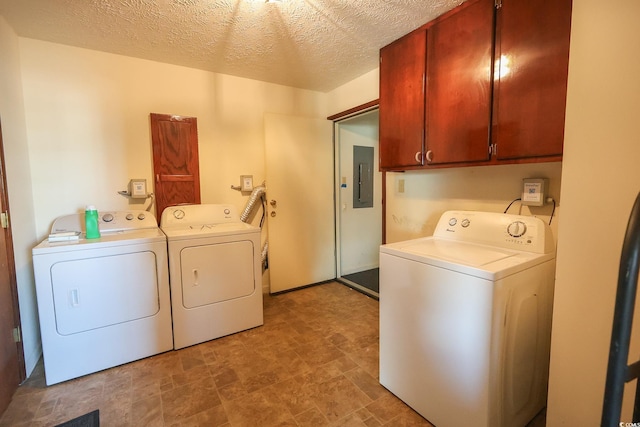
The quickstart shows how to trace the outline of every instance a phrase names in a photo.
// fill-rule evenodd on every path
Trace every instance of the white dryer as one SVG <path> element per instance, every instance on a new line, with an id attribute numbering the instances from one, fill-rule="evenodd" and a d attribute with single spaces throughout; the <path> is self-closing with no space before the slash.
<path id="1" fill-rule="evenodd" d="M 548 225 L 536 217 L 465 211 L 449 211 L 442 215 L 433 236 L 380 246 L 380 383 L 437 427 L 455 427 L 469 425 L 484 427 L 523 427 L 545 406 L 548 375 L 552 305 L 555 268 L 555 245 Z"/>
<path id="2" fill-rule="evenodd" d="M 59 237 L 66 233 L 80 232 L 77 240 L 53 242 L 46 239 L 32 250 L 38 308 L 43 349 L 46 383 L 50 385 L 173 349 L 166 236 L 160 231 L 153 215 L 145 211 L 100 212 L 99 224 L 101 238 L 85 240 L 81 233 L 84 228 L 84 214 L 67 215 L 54 220 L 51 233 Z"/>
<path id="3" fill-rule="evenodd" d="M 174 340 L 174 348 L 178 349 L 262 325 L 263 321 L 262 273 L 260 249 L 260 228 L 241 222 L 237 209 L 233 205 L 202 204 L 167 207 L 161 215 L 161 228 L 167 236 L 168 244 Z"/>

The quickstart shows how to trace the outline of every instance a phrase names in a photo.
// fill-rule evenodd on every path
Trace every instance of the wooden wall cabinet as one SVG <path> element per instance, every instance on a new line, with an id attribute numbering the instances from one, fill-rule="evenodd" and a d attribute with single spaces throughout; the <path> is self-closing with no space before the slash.
<path id="1" fill-rule="evenodd" d="M 426 30 L 413 32 L 380 50 L 380 87 L 379 100 L 380 116 L 379 120 L 380 158 L 380 168 L 385 169 L 422 166 L 424 147 L 425 79 Z"/>
<path id="2" fill-rule="evenodd" d="M 455 13 L 435 22 L 427 31 L 427 54 L 426 59 L 427 69 L 425 133 L 426 161 L 429 165 L 489 160 L 492 81 L 493 38 L 494 16 L 493 0 L 472 1 Z"/>
<path id="3" fill-rule="evenodd" d="M 500 0 L 497 17 L 495 64 L 496 76 L 495 82 L 492 142 L 494 147 L 494 156 L 499 160 L 561 156 L 563 148 L 572 1 L 568 0 Z"/>
<path id="4" fill-rule="evenodd" d="M 561 160 L 563 143 L 571 11 L 571 0 L 471 0 L 404 37 L 381 49 L 380 82 L 380 169 L 397 170 L 488 164 L 514 163 Z"/>

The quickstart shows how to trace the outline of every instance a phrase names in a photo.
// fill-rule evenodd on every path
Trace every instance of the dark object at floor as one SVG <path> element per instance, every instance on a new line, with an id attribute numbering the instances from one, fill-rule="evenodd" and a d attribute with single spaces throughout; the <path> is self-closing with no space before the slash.
<path id="1" fill-rule="evenodd" d="M 379 292 L 379 268 L 372 269 L 343 276 L 341 277 L 345 279 L 360 285 L 377 293 Z"/>
<path id="2" fill-rule="evenodd" d="M 609 357 L 604 396 L 601 426 L 606 427 L 622 425 L 637 425 L 640 421 L 640 383 L 637 383 L 632 423 L 620 423 L 625 383 L 638 379 L 640 375 L 639 365 L 640 361 L 628 365 L 629 352 L 639 273 L 640 247 L 640 194 L 638 194 L 631 212 L 624 238 L 620 262 Z"/>
<path id="3" fill-rule="evenodd" d="M 94 411 L 73 419 L 58 425 L 55 427 L 99 427 L 100 424 L 99 419 L 99 410 L 94 410 Z"/>

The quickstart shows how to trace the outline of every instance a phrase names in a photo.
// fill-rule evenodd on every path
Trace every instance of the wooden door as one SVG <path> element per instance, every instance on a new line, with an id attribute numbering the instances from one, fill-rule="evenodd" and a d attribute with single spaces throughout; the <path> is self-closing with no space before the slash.
<path id="1" fill-rule="evenodd" d="M 266 181 L 268 205 L 268 256 L 270 291 L 274 293 L 336 278 L 334 208 L 332 123 L 328 120 L 269 114 L 265 118 L 265 143 Z"/>
<path id="2" fill-rule="evenodd" d="M 20 330 L 14 256 L 10 222 L 7 218 L 0 230 L 0 415 L 4 412 L 20 382 L 25 378 L 24 356 L 21 342 L 16 342 L 14 336 L 14 330 Z M 0 209 L 3 214 L 9 216 L 8 196 L 5 173 L 4 151 L 2 141 L 2 133 L 0 129 Z"/>
<path id="3" fill-rule="evenodd" d="M 380 150 L 380 169 L 398 168 L 422 165 L 424 160 L 424 123 L 425 101 L 424 81 L 425 77 L 426 31 L 422 30 L 411 33 L 381 49 L 380 54 L 380 88 L 379 101 L 380 119 L 379 128 Z"/>
<path id="4" fill-rule="evenodd" d="M 155 189 L 154 187 L 157 220 L 159 221 L 163 210 L 168 206 L 180 204 L 200 204 L 199 160 L 198 151 L 197 118 L 189 117 L 151 113 L 151 129 L 153 152 L 153 161 L 155 180 Z"/>
<path id="5" fill-rule="evenodd" d="M 496 71 L 493 131 L 493 143 L 497 145 L 497 159 L 510 159 L 561 155 L 563 151 L 564 128 L 568 69 L 572 0 L 501 0 L 502 4 L 497 13 Z"/>
<path id="6" fill-rule="evenodd" d="M 494 0 L 480 0 L 468 2 L 456 12 L 437 22 L 427 30 L 427 75 L 425 132 L 426 160 L 427 164 L 438 164 L 489 160 L 491 107 L 494 12 Z"/>

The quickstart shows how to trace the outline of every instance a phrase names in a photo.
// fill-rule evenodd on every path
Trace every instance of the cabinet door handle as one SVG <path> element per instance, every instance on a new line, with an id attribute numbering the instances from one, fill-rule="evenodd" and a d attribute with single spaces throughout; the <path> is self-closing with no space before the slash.
<path id="1" fill-rule="evenodd" d="M 416 163 L 421 164 L 422 164 L 422 152 L 417 152 L 415 155 L 415 159 Z"/>
<path id="2" fill-rule="evenodd" d="M 432 150 L 428 150 L 426 153 L 426 158 L 427 162 L 432 162 Z"/>

